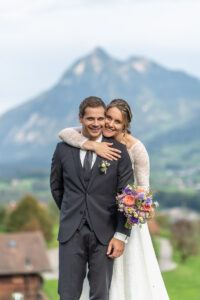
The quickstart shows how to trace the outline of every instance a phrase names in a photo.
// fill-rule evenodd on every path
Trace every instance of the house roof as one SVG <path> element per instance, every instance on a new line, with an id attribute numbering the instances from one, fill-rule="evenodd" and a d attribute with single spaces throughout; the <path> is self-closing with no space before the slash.
<path id="1" fill-rule="evenodd" d="M 30 232 L 26 233 L 18 233 L 0 234 L 0 275 L 22 274 L 26 274 L 42 272 L 51 270 L 46 251 L 44 238 L 41 232 Z"/>

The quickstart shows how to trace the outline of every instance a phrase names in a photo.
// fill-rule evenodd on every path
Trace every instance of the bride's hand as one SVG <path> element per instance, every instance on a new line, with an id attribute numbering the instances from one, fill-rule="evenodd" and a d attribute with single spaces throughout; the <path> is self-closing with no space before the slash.
<path id="1" fill-rule="evenodd" d="M 120 155 L 121 151 L 115 148 L 112 148 L 113 143 L 101 142 L 101 143 L 93 141 L 86 141 L 82 146 L 82 148 L 86 150 L 90 150 L 95 151 L 97 155 L 101 156 L 103 158 L 110 160 L 116 160 L 121 157 Z"/>

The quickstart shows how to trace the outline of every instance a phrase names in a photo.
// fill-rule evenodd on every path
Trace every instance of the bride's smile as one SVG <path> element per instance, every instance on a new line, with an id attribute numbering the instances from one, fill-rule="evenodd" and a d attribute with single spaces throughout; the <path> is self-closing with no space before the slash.
<path id="1" fill-rule="evenodd" d="M 121 112 L 118 108 L 114 107 L 108 109 L 107 113 L 106 111 L 105 127 L 103 131 L 104 136 L 108 137 L 112 137 L 117 135 L 118 134 L 122 131 L 124 126 L 123 121 L 123 117 Z"/>

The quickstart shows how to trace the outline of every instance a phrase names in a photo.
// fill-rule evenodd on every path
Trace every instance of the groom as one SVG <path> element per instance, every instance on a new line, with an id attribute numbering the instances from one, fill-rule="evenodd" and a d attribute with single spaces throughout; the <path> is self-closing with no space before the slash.
<path id="1" fill-rule="evenodd" d="M 52 159 L 51 176 L 50 181 L 52 194 L 55 201 L 60 210 L 60 224 L 58 237 L 59 243 L 59 283 L 58 290 L 61 300 L 79 300 L 82 290 L 83 281 L 86 275 L 86 265 L 88 262 L 88 278 L 90 286 L 90 300 L 108 300 L 113 266 L 113 258 L 117 258 L 123 253 L 124 247 L 124 237 L 130 236 L 130 231 L 124 227 L 125 221 L 124 215 L 117 211 L 115 196 L 125 187 L 128 182 L 133 180 L 133 173 L 129 156 L 125 146 L 112 139 L 108 139 L 102 136 L 102 130 L 104 126 L 105 118 L 105 104 L 100 98 L 94 97 L 88 97 L 79 105 L 79 120 L 82 125 L 82 135 L 88 139 L 99 142 L 103 141 L 108 142 L 112 142 L 114 147 L 121 150 L 121 157 L 116 161 L 109 161 L 110 165 L 107 168 L 106 173 L 101 172 L 100 168 L 103 160 L 93 152 L 81 150 L 73 147 L 63 142 L 58 143 Z"/>

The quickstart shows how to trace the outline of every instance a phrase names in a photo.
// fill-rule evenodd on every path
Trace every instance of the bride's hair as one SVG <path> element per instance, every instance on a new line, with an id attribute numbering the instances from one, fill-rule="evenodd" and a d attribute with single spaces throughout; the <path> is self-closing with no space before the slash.
<path id="1" fill-rule="evenodd" d="M 127 133 L 131 133 L 130 130 L 130 124 L 133 116 L 131 110 L 130 106 L 129 105 L 125 100 L 121 99 L 113 99 L 108 105 L 106 109 L 107 112 L 110 108 L 115 107 L 119 109 L 121 111 L 124 123 L 124 127 L 123 130 L 129 132 Z"/>

